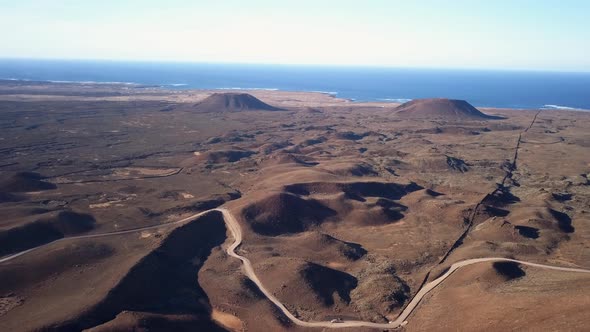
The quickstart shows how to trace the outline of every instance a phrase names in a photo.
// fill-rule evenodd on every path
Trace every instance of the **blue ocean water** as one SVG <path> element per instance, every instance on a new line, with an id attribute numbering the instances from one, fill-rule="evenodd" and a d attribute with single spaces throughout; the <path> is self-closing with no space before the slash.
<path id="1" fill-rule="evenodd" d="M 138 62 L 0 59 L 0 78 L 43 81 L 94 82 L 125 82 L 160 86 L 177 89 L 197 88 L 202 89 L 269 89 L 326 92 L 357 101 L 403 101 L 417 98 L 440 97 L 464 99 L 477 106 L 486 107 L 527 108 L 565 108 L 590 109 L 590 73 L 574 73 L 552 72 L 427 69 L 285 65 L 268 65 Z"/>

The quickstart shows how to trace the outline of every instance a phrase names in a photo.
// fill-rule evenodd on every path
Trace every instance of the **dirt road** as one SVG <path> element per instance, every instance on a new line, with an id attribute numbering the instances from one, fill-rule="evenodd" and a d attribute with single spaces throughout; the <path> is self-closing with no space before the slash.
<path id="1" fill-rule="evenodd" d="M 163 228 L 181 224 L 195 219 L 213 210 L 208 210 L 190 216 L 174 222 L 144 227 L 111 232 L 97 234 L 93 234 L 69 237 L 62 238 L 42 245 L 37 247 L 31 248 L 24 251 L 0 258 L 0 263 L 6 262 L 28 253 L 45 247 L 53 243 L 65 241 L 69 241 L 79 239 L 85 239 L 127 234 L 149 230 Z"/>
<path id="2" fill-rule="evenodd" d="M 241 228 L 233 215 L 227 209 L 219 208 L 217 210 L 222 212 L 226 223 L 234 238 L 234 242 L 227 249 L 227 254 L 241 260 L 243 263 L 244 271 L 247 277 L 251 279 L 268 299 L 272 302 L 294 323 L 300 326 L 309 327 L 337 328 L 352 327 L 367 327 L 383 329 L 393 329 L 401 326 L 406 320 L 426 294 L 440 284 L 454 272 L 462 267 L 485 262 L 512 262 L 534 267 L 554 270 L 571 272 L 590 273 L 590 270 L 577 268 L 560 267 L 523 261 L 512 259 L 497 257 L 469 259 L 455 263 L 442 275 L 438 278 L 424 285 L 402 312 L 395 321 L 388 323 L 377 323 L 361 321 L 353 321 L 347 320 L 334 323 L 328 321 L 320 322 L 309 322 L 303 321 L 294 316 L 270 291 L 266 289 L 255 273 L 249 260 L 246 258 L 235 253 L 235 249 L 241 244 L 242 238 Z"/>
<path id="3" fill-rule="evenodd" d="M 379 323 L 360 321 L 345 320 L 333 323 L 329 321 L 306 322 L 297 318 L 265 287 L 257 276 L 250 261 L 245 257 L 240 255 L 235 252 L 242 242 L 242 232 L 241 227 L 230 211 L 224 208 L 217 208 L 196 214 L 172 223 L 114 232 L 79 236 L 60 239 L 54 242 L 119 235 L 166 227 L 186 223 L 212 211 L 218 211 L 222 213 L 225 222 L 235 241 L 226 249 L 228 255 L 242 261 L 244 274 L 254 282 L 263 294 L 283 312 L 294 324 L 305 327 L 339 328 L 352 327 L 365 327 L 383 329 L 394 329 L 400 327 L 415 309 L 426 294 L 436 287 L 456 271 L 465 266 L 486 262 L 512 262 L 533 267 L 560 271 L 586 273 L 590 273 L 588 269 L 554 266 L 498 257 L 480 258 L 470 259 L 454 263 L 445 273 L 436 279 L 424 285 L 401 313 L 396 320 L 388 323 Z M 0 259 L 0 263 L 8 262 L 32 251 L 41 249 L 51 243 L 26 250 Z"/>

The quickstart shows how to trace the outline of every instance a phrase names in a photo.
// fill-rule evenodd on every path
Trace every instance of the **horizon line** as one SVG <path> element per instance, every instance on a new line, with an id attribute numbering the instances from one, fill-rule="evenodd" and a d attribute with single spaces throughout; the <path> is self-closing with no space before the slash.
<path id="1" fill-rule="evenodd" d="M 291 63 L 269 62 L 211 61 L 160 59 L 124 59 L 102 58 L 68 58 L 46 57 L 8 57 L 0 56 L 0 61 L 36 61 L 89 62 L 138 63 L 182 64 L 203 65 L 231 65 L 254 66 L 273 66 L 296 67 L 315 67 L 338 68 L 356 68 L 379 69 L 396 69 L 419 70 L 449 70 L 472 71 L 494 71 L 517 72 L 533 72 L 556 73 L 590 74 L 590 69 L 577 70 L 569 69 L 533 68 L 517 68 L 495 67 L 484 67 L 428 66 L 406 66 L 389 64 L 336 64 L 314 63 Z"/>

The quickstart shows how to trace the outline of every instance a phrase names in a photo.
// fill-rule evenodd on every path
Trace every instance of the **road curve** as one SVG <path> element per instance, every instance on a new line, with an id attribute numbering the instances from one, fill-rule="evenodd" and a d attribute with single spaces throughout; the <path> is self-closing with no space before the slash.
<path id="1" fill-rule="evenodd" d="M 254 282 L 265 296 L 283 312 L 291 321 L 297 325 L 305 327 L 340 328 L 351 327 L 364 327 L 384 329 L 394 329 L 400 327 L 414 310 L 425 295 L 441 283 L 454 272 L 462 267 L 479 263 L 488 262 L 496 262 L 501 261 L 518 263 L 524 265 L 540 268 L 571 272 L 590 273 L 588 269 L 561 267 L 535 263 L 512 259 L 496 257 L 469 259 L 452 264 L 446 272 L 436 279 L 424 285 L 405 308 L 395 321 L 388 323 L 379 323 L 360 321 L 347 320 L 334 323 L 327 321 L 306 322 L 301 320 L 296 317 L 265 287 L 254 272 L 251 262 L 245 257 L 239 255 L 234 251 L 242 243 L 242 235 L 241 228 L 233 215 L 226 208 L 219 208 L 215 210 L 222 212 L 224 219 L 234 238 L 234 242 L 227 249 L 228 255 L 242 261 L 246 276 Z"/>
<path id="2" fill-rule="evenodd" d="M 235 241 L 226 249 L 227 254 L 242 261 L 245 275 L 254 282 L 263 294 L 291 320 L 294 324 L 305 327 L 339 328 L 352 327 L 364 327 L 384 329 L 394 329 L 400 327 L 407 319 L 427 293 L 436 287 L 457 270 L 465 266 L 486 262 L 512 262 L 533 267 L 569 272 L 590 273 L 589 269 L 562 267 L 535 263 L 506 258 L 496 257 L 470 259 L 454 263 L 444 274 L 423 286 L 395 320 L 388 323 L 378 323 L 362 321 L 344 320 L 337 323 L 326 321 L 303 321 L 293 315 L 262 283 L 254 271 L 251 262 L 245 257 L 234 252 L 242 244 L 242 230 L 236 218 L 226 208 L 217 208 L 198 213 L 172 223 L 99 234 L 94 234 L 64 238 L 5 257 L 0 259 L 0 264 L 9 261 L 31 252 L 45 247 L 52 243 L 69 240 L 93 238 L 120 235 L 176 225 L 190 221 L 212 211 L 218 211 L 222 213 L 225 222 Z"/>

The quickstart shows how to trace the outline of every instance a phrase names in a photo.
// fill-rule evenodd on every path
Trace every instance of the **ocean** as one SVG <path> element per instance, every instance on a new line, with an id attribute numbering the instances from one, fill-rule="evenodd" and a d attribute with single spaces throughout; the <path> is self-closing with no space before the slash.
<path id="1" fill-rule="evenodd" d="M 541 108 L 590 110 L 590 73 L 572 73 L 560 72 L 424 69 L 288 65 L 261 65 L 152 62 L 125 62 L 111 61 L 0 59 L 0 79 L 66 82 L 118 82 L 160 86 L 172 89 L 257 89 L 324 92 L 356 101 L 384 101 L 401 102 L 418 98 L 441 97 L 466 100 L 475 106 L 488 107 L 535 109 Z"/>

